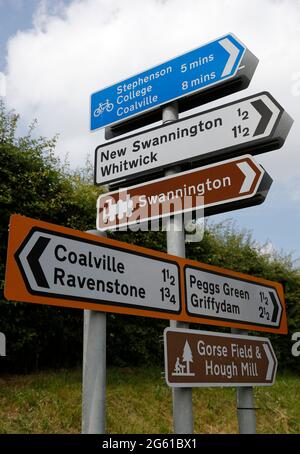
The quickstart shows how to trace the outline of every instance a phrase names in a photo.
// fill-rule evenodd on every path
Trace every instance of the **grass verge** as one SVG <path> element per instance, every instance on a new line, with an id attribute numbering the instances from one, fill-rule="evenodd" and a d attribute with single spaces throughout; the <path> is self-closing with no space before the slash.
<path id="1" fill-rule="evenodd" d="M 0 378 L 0 434 L 25 433 L 80 433 L 81 427 L 81 370 L 62 370 L 37 373 L 24 376 L 11 375 Z M 162 378 L 160 369 L 134 368 L 109 368 L 107 380 L 107 433 L 172 433 L 172 405 L 171 392 Z M 278 377 L 274 387 L 255 388 L 257 414 L 257 433 L 300 433 L 300 378 L 286 373 Z M 235 390 L 231 388 L 194 388 L 193 394 L 195 433 L 238 433 L 235 404 Z"/>

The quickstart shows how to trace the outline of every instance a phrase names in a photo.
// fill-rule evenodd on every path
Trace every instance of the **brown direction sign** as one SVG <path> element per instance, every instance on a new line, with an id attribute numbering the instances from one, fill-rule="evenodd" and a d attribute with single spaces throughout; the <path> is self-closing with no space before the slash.
<path id="1" fill-rule="evenodd" d="M 272 181 L 271 177 L 254 160 L 249 154 L 242 157 L 228 160 L 219 163 L 209 165 L 196 170 L 187 171 L 176 175 L 158 179 L 153 181 L 100 195 L 97 202 L 97 229 L 104 231 L 108 229 L 118 228 L 166 217 L 171 215 L 199 210 L 204 208 L 206 215 L 214 214 L 261 203 L 264 201 Z"/>
<path id="2" fill-rule="evenodd" d="M 166 382 L 171 387 L 240 386 L 269 386 L 274 384 L 277 367 L 277 360 L 270 341 L 266 338 L 191 330 L 177 328 L 167 328 L 164 332 L 165 366 Z"/>

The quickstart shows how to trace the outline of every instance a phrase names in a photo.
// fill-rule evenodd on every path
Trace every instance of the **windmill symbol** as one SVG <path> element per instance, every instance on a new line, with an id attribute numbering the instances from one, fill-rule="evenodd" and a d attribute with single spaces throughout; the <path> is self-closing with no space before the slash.
<path id="1" fill-rule="evenodd" d="M 180 362 L 180 358 L 178 357 L 177 357 L 172 376 L 193 376 L 196 374 L 192 372 L 190 372 L 190 363 L 193 363 L 193 357 L 191 348 L 188 341 L 186 340 L 183 350 L 182 358 L 182 362 Z"/>

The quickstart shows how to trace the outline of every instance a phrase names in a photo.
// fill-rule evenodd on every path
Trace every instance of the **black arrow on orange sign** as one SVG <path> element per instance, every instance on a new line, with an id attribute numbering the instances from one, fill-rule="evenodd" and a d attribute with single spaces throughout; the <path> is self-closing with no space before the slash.
<path id="1" fill-rule="evenodd" d="M 39 287 L 49 288 L 49 285 L 41 266 L 39 260 L 42 254 L 49 243 L 50 239 L 46 237 L 40 236 L 37 241 L 27 256 L 27 260 L 36 282 Z"/>

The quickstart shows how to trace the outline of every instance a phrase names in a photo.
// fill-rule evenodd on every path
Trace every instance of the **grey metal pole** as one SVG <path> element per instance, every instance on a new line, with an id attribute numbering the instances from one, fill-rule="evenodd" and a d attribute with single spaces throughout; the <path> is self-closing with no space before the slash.
<path id="1" fill-rule="evenodd" d="M 183 433 L 188 434 L 193 434 L 193 417 L 192 394 L 192 388 L 172 388 L 173 406 L 173 417 L 174 433 L 179 434 Z M 183 217 L 182 215 L 174 215 L 168 221 L 167 226 L 167 250 L 170 254 L 181 257 L 185 257 L 185 239 Z M 162 120 L 163 124 L 175 121 L 178 119 L 178 106 L 176 102 L 174 102 L 163 108 L 162 115 Z M 189 324 L 170 320 L 170 327 L 177 327 L 188 328 Z M 177 166 L 166 171 L 164 175 L 172 175 L 180 171 L 180 167 Z"/>
<path id="2" fill-rule="evenodd" d="M 256 416 L 254 404 L 254 396 L 253 387 L 237 387 L 236 393 L 237 411 L 239 431 L 240 434 L 256 434 Z M 238 329 L 231 329 L 232 334 L 237 334 L 246 335 L 249 333 L 247 331 Z"/>
<path id="3" fill-rule="evenodd" d="M 106 389 L 106 313 L 89 310 L 84 310 L 84 335 L 83 358 L 83 375 L 82 398 L 82 434 L 105 434 L 105 411 Z M 106 236 L 106 234 L 96 230 L 86 231 L 97 236 Z"/>

